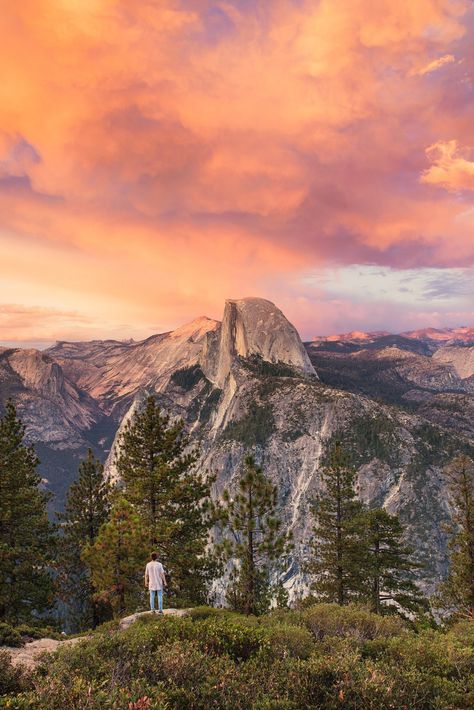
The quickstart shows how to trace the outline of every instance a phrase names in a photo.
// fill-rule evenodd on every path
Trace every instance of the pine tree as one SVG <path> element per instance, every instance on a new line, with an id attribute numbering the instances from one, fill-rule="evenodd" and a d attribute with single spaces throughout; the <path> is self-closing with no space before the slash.
<path id="1" fill-rule="evenodd" d="M 97 536 L 101 525 L 107 520 L 110 508 L 109 502 L 110 488 L 103 476 L 103 467 L 100 461 L 94 458 L 93 452 L 89 449 L 86 459 L 80 463 L 77 480 L 70 486 L 66 501 L 65 512 L 58 515 L 63 533 L 58 565 L 61 596 L 68 606 L 70 621 L 78 630 L 96 626 L 99 621 L 99 610 L 93 600 L 95 591 L 91 581 L 89 571 L 80 558 L 86 544 L 91 545 Z"/>
<path id="2" fill-rule="evenodd" d="M 87 544 L 82 553 L 82 560 L 90 570 L 92 583 L 96 591 L 96 600 L 110 604 L 116 616 L 122 616 L 125 611 L 135 609 L 141 598 L 141 589 L 145 565 L 148 553 L 146 533 L 139 516 L 129 502 L 120 495 L 113 504 L 108 522 L 103 524 L 92 544 Z"/>
<path id="3" fill-rule="evenodd" d="M 312 556 L 305 569 L 313 577 L 312 590 L 324 600 L 342 605 L 359 597 L 363 590 L 363 568 L 364 560 L 363 531 L 360 515 L 363 509 L 361 504 L 356 498 L 355 485 L 356 473 L 340 443 L 336 442 L 330 453 L 328 464 L 322 470 L 323 489 L 315 499 L 313 505 L 313 514 L 315 519 L 314 532 L 315 538 L 312 544 Z"/>
<path id="4" fill-rule="evenodd" d="M 149 548 L 156 549 L 168 575 L 168 593 L 175 598 L 175 604 L 203 603 L 212 572 L 212 563 L 206 552 L 209 532 L 213 522 L 210 512 L 210 488 L 214 479 L 198 474 L 193 468 L 197 458 L 197 450 L 189 450 L 189 441 L 184 431 L 183 420 L 172 421 L 169 415 L 162 412 L 154 397 L 150 396 L 143 407 L 127 425 L 121 440 L 117 468 L 124 485 L 124 495 L 135 507 L 147 532 Z"/>
<path id="5" fill-rule="evenodd" d="M 389 515 L 384 509 L 379 508 L 363 512 L 360 520 L 361 526 L 364 532 L 365 552 L 367 556 L 362 570 L 367 583 L 367 590 L 366 595 L 373 612 L 379 614 L 401 611 L 418 612 L 427 607 L 422 594 L 410 577 L 411 573 L 422 566 L 412 560 L 413 550 L 402 543 L 403 530 L 398 517 Z"/>
<path id="6" fill-rule="evenodd" d="M 54 530 L 48 519 L 46 506 L 49 496 L 40 489 L 41 478 L 37 471 L 39 461 L 32 446 L 25 445 L 25 428 L 17 416 L 13 403 L 10 399 L 6 405 L 4 416 L 0 420 L 0 619 L 16 623 L 29 620 L 48 609 L 51 602 L 52 582 L 49 567 L 53 550 Z"/>
<path id="7" fill-rule="evenodd" d="M 448 576 L 440 588 L 438 603 L 451 611 L 456 615 L 474 620 L 474 461 L 466 455 L 459 455 L 445 468 L 444 472 L 453 507 L 452 524 L 444 526 L 450 535 L 449 548 L 450 555 Z"/>
<path id="8" fill-rule="evenodd" d="M 280 558 L 288 552 L 291 544 L 289 536 L 282 531 L 282 525 L 275 513 L 277 502 L 277 489 L 265 476 L 261 468 L 257 466 L 252 456 L 247 456 L 235 496 L 231 497 L 228 489 L 223 492 L 223 502 L 220 511 L 220 523 L 225 539 L 219 546 L 224 560 L 231 564 L 230 581 L 226 599 L 233 608 L 248 615 L 263 613 L 268 609 L 272 596 L 272 590 L 270 584 L 272 572 L 277 574 Z"/>

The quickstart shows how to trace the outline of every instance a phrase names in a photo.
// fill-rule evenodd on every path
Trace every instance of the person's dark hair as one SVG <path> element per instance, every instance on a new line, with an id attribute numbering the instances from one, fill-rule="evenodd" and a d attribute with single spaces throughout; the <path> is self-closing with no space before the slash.
<path id="1" fill-rule="evenodd" d="M 154 551 L 152 554 L 151 552 L 151 558 L 154 562 L 157 558 L 157 555 Z"/>

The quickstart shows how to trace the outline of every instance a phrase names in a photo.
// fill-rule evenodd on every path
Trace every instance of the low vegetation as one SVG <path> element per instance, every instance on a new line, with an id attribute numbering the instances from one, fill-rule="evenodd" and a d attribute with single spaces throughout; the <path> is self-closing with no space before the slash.
<path id="1" fill-rule="evenodd" d="M 62 636 L 52 626 L 33 626 L 25 624 L 14 626 L 4 622 L 0 622 L 0 646 L 19 647 L 30 641 L 46 637 L 58 639 Z"/>
<path id="2" fill-rule="evenodd" d="M 77 709 L 152 710 L 216 708 L 248 709 L 363 708 L 368 710 L 401 709 L 467 709 L 474 705 L 474 629 L 471 623 L 458 623 L 447 631 L 417 630 L 398 618 L 375 615 L 363 607 L 354 605 L 315 604 L 296 610 L 276 610 L 260 617 L 246 616 L 223 610 L 199 607 L 186 618 L 145 616 L 123 633 L 108 626 L 97 629 L 92 639 L 59 651 L 47 659 L 29 676 L 13 668 L 5 658 L 0 659 L 1 708 L 55 710 L 67 706 Z"/>

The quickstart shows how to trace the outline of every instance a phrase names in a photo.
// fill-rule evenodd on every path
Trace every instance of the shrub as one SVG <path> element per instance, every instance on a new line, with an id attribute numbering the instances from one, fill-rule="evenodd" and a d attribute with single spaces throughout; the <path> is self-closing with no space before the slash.
<path id="1" fill-rule="evenodd" d="M 316 638 L 321 639 L 327 636 L 349 636 L 359 642 L 371 639 L 407 633 L 407 626 L 400 618 L 396 617 L 381 616 L 374 614 L 362 607 L 351 604 L 346 606 L 339 606 L 335 604 L 317 604 L 302 612 L 303 621 Z"/>
<path id="2" fill-rule="evenodd" d="M 445 633 L 429 630 L 416 634 L 399 619 L 375 617 L 363 608 L 318 605 L 299 612 L 279 611 L 257 618 L 249 618 L 233 613 L 202 608 L 196 611 L 195 619 L 146 616 L 125 631 L 116 632 L 108 627 L 74 646 L 66 646 L 43 660 L 32 680 L 33 687 L 0 656 L 0 681 L 11 695 L 0 698 L 0 707 L 21 709 L 62 710 L 66 706 L 79 710 L 306 710 L 362 710 L 467 710 L 474 706 L 474 662 L 473 633 L 467 624 L 458 624 Z"/>
<path id="3" fill-rule="evenodd" d="M 458 639 L 430 630 L 413 636 L 397 637 L 381 639 L 366 642 L 363 648 L 363 654 L 375 660 L 380 660 L 400 669 L 405 666 L 411 669 L 415 668 L 421 671 L 446 678 L 458 678 L 462 675 L 474 673 L 474 648 L 463 645 Z"/>
<path id="4" fill-rule="evenodd" d="M 44 638 L 60 639 L 62 635 L 55 630 L 55 629 L 50 626 L 43 627 L 37 626 L 32 626 L 27 624 L 23 624 L 15 628 L 18 633 L 19 633 L 23 640 L 32 639 L 32 640 Z"/>
<path id="5" fill-rule="evenodd" d="M 224 609 L 216 608 L 208 606 L 199 606 L 191 609 L 187 612 L 187 616 L 188 616 L 194 621 L 205 619 L 210 618 L 208 617 L 224 616 L 229 614 L 228 610 Z"/>
<path id="6" fill-rule="evenodd" d="M 283 659 L 289 657 L 307 659 L 311 654 L 315 647 L 314 640 L 311 633 L 307 629 L 289 624 L 275 624 L 270 626 L 265 630 L 266 634 L 266 638 L 270 647 L 270 652 L 272 656 Z"/>
<path id="7" fill-rule="evenodd" d="M 104 622 L 95 628 L 95 633 L 104 634 L 110 634 L 115 632 L 119 630 L 119 625 L 120 623 L 118 619 L 114 619 L 116 620 L 112 620 Z"/>
<path id="8" fill-rule="evenodd" d="M 1 699 L 1 696 L 9 694 L 24 692 L 30 685 L 28 678 L 23 668 L 13 666 L 8 652 L 0 650 L 0 707 L 4 705 Z"/>
<path id="9" fill-rule="evenodd" d="M 456 640 L 463 645 L 474 649 L 474 624 L 470 621 L 460 621 L 453 625 L 449 630 L 447 634 L 448 638 Z"/>
<path id="10" fill-rule="evenodd" d="M 0 621 L 0 645 L 15 647 L 19 647 L 24 643 L 19 632 L 14 628 L 8 624 Z"/>
<path id="11" fill-rule="evenodd" d="M 264 630 L 247 621 L 242 623 L 233 618 L 225 619 L 212 618 L 196 624 L 197 633 L 196 638 L 206 651 L 210 653 L 221 654 L 226 653 L 236 662 L 244 661 L 261 651 L 268 648 L 267 636 Z"/>

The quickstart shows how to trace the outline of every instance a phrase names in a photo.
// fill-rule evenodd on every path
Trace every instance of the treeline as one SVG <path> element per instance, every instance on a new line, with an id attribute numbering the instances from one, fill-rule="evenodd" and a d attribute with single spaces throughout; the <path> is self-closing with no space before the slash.
<path id="1" fill-rule="evenodd" d="M 282 582 L 295 546 L 277 513 L 278 491 L 250 455 L 230 487 L 210 496 L 216 478 L 197 473 L 195 466 L 199 452 L 191 447 L 182 421 L 172 420 L 150 396 L 142 410 L 136 413 L 122 433 L 117 461 L 118 481 L 106 481 L 102 465 L 90 450 L 69 490 L 65 509 L 54 524 L 48 520 L 46 509 L 48 498 L 37 472 L 38 460 L 32 446 L 25 444 L 25 430 L 10 400 L 0 421 L 0 623 L 48 623 L 61 612 L 69 630 L 83 630 L 145 605 L 143 586 L 143 569 L 151 551 L 156 550 L 167 571 L 169 605 L 185 607 L 225 598 L 228 607 L 251 616 L 265 613 L 271 605 L 288 606 L 288 596 Z M 357 600 L 378 614 L 418 615 L 430 607 L 414 580 L 420 564 L 404 541 L 404 531 L 399 519 L 381 508 L 368 509 L 356 498 L 356 470 L 342 444 L 336 441 L 321 472 L 321 489 L 312 506 L 314 533 L 305 570 L 315 600 L 346 605 Z M 449 533 L 450 571 L 434 601 L 437 607 L 450 615 L 474 618 L 474 462 L 460 455 L 444 471 L 454 513 Z"/>

